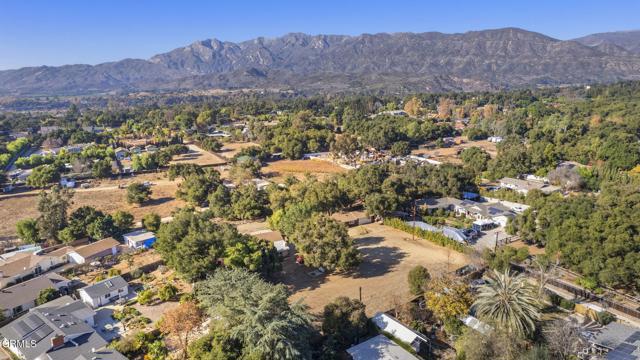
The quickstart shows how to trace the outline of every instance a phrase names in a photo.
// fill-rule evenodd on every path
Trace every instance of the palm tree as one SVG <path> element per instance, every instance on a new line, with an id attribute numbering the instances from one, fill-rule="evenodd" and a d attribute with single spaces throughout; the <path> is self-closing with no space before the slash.
<path id="1" fill-rule="evenodd" d="M 503 274 L 495 270 L 490 276 L 488 283 L 480 287 L 478 296 L 473 306 L 478 316 L 490 320 L 510 333 L 517 333 L 521 335 L 526 335 L 530 334 L 535 330 L 536 322 L 540 318 L 539 305 L 535 288 L 522 274 L 516 275 L 510 274 L 507 268 Z"/>

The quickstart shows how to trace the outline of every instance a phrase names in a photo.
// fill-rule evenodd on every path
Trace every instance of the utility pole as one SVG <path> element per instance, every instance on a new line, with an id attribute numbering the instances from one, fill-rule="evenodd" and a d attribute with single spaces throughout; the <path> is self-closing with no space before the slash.
<path id="1" fill-rule="evenodd" d="M 362 302 L 362 288 L 360 285 L 359 290 L 359 301 Z"/>
<path id="2" fill-rule="evenodd" d="M 413 205 L 413 221 L 412 241 L 415 241 L 416 223 L 416 201 L 414 198 Z"/>
<path id="3" fill-rule="evenodd" d="M 494 254 L 497 250 L 498 244 L 498 239 L 499 231 L 497 231 L 496 234 L 494 249 Z"/>

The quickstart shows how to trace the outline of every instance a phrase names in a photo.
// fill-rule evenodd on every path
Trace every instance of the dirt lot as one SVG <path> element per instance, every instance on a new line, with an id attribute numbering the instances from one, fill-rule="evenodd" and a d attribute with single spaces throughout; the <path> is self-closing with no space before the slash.
<path id="1" fill-rule="evenodd" d="M 411 151 L 412 155 L 427 155 L 431 158 L 438 161 L 457 164 L 461 164 L 462 162 L 458 155 L 458 152 L 469 147 L 478 147 L 484 149 L 493 159 L 497 154 L 496 144 L 486 140 L 474 141 L 468 141 L 466 137 L 455 137 L 456 141 L 462 141 L 461 145 L 456 145 L 446 148 L 423 148 Z"/>
<path id="2" fill-rule="evenodd" d="M 220 150 L 220 155 L 228 159 L 230 159 L 241 150 L 248 147 L 256 146 L 260 146 L 259 144 L 251 142 L 231 142 L 229 143 L 225 143 L 221 151 Z"/>
<path id="3" fill-rule="evenodd" d="M 155 212 L 162 217 L 169 216 L 173 210 L 186 204 L 182 201 L 174 198 L 179 181 L 170 181 L 164 177 L 163 173 L 152 173 L 144 174 L 119 180 L 111 180 L 95 181 L 95 187 L 84 189 L 75 189 L 71 211 L 83 206 L 92 206 L 106 213 L 112 213 L 118 210 L 130 211 L 138 222 L 146 213 Z M 8 195 L 0 197 L 0 218 L 4 220 L 0 224 L 0 241 L 4 241 L 16 239 L 15 225 L 19 220 L 30 217 L 34 218 L 38 216 L 37 206 L 38 190 L 25 193 Z M 152 193 L 151 200 L 141 207 L 126 204 L 126 189 L 119 189 L 118 184 L 125 185 L 135 181 L 141 182 L 148 181 L 152 182 Z"/>
<path id="4" fill-rule="evenodd" d="M 213 166 L 225 164 L 228 161 L 219 155 L 211 153 L 199 147 L 194 144 L 190 144 L 186 146 L 190 149 L 188 153 L 175 156 L 171 163 L 171 164 L 184 163 L 193 163 L 202 166 Z"/>
<path id="5" fill-rule="evenodd" d="M 268 163 L 265 167 L 262 168 L 262 173 L 267 177 L 279 180 L 283 179 L 288 175 L 292 175 L 302 179 L 307 173 L 317 176 L 320 180 L 331 174 L 348 172 L 349 171 L 339 166 L 328 161 L 313 159 L 309 160 L 280 160 Z"/>
<path id="6" fill-rule="evenodd" d="M 467 256 L 445 248 L 434 245 L 424 240 L 412 241 L 410 235 L 395 229 L 378 224 L 370 224 L 353 228 L 349 232 L 356 240 L 357 245 L 363 256 L 363 262 L 353 273 L 313 276 L 309 274 L 313 269 L 295 264 L 293 256 L 288 257 L 283 265 L 282 282 L 290 287 L 294 293 L 291 297 L 292 301 L 301 299 L 315 312 L 321 311 L 326 304 L 337 296 L 359 297 L 359 288 L 362 288 L 362 300 L 366 304 L 368 316 L 377 312 L 390 309 L 396 301 L 407 301 L 410 297 L 407 286 L 407 274 L 415 265 L 422 265 L 429 269 L 432 276 L 459 268 L 470 261 Z"/>

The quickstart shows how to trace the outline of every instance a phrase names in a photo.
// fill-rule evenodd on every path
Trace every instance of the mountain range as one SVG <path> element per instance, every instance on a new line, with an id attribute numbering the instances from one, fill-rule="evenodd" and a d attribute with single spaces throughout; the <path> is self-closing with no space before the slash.
<path id="1" fill-rule="evenodd" d="M 563 41 L 545 35 L 516 28 L 506 28 L 453 34 L 433 32 L 420 33 L 366 34 L 355 36 L 292 33 L 276 38 L 259 38 L 237 43 L 212 39 L 200 41 L 145 59 L 127 59 L 95 65 L 42 66 L 0 71 L 0 96 L 71 95 L 157 91 L 224 89 L 292 89 L 316 92 L 373 91 L 395 92 L 418 91 L 428 92 L 493 90 L 514 88 L 609 82 L 626 79 L 640 79 L 640 31 L 593 34 L 579 39 Z"/>

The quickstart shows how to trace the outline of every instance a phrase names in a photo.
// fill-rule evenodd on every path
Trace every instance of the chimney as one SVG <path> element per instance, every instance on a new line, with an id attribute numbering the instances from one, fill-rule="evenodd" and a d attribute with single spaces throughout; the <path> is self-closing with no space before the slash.
<path id="1" fill-rule="evenodd" d="M 51 338 L 51 347 L 54 349 L 64 345 L 65 341 L 64 340 L 64 335 L 57 335 Z"/>

